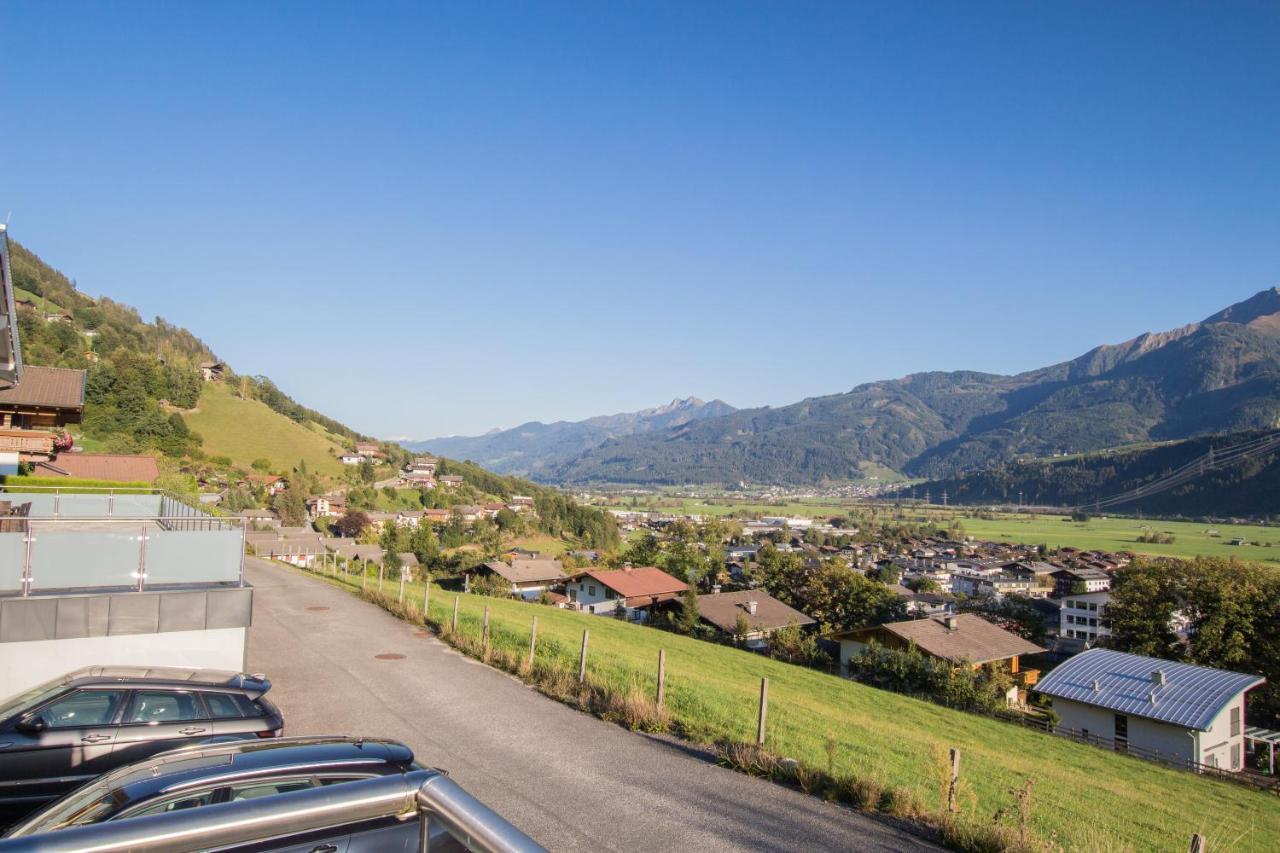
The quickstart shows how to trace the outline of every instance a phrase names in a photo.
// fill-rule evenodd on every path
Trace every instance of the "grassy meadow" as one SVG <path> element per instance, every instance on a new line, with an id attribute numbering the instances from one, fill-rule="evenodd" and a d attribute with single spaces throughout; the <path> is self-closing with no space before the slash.
<path id="1" fill-rule="evenodd" d="M 289 469 L 303 459 L 310 470 L 323 474 L 339 475 L 343 466 L 333 453 L 342 453 L 344 448 L 323 431 L 299 424 L 272 410 L 260 401 L 237 398 L 224 383 L 211 382 L 204 385 L 197 410 L 183 415 L 187 425 L 204 438 L 203 450 L 211 456 L 227 456 L 237 465 L 247 467 L 256 459 L 265 458 L 270 460 L 274 469 Z"/>
<path id="2" fill-rule="evenodd" d="M 884 519 L 895 518 L 914 522 L 933 521 L 945 527 L 953 520 L 960 520 L 967 534 L 979 539 L 1056 547 L 1069 546 L 1091 550 L 1126 551 L 1157 556 L 1183 557 L 1208 556 L 1231 557 L 1262 562 L 1280 562 L 1280 527 L 1242 524 L 1214 524 L 1115 517 L 1095 517 L 1086 522 L 1073 522 L 1067 516 L 1008 512 L 982 513 L 990 518 L 978 518 L 968 507 L 954 509 L 907 507 L 816 499 L 766 503 L 728 498 L 677 498 L 656 496 L 633 502 L 625 500 L 603 505 L 607 509 L 645 510 L 704 516 L 723 516 L 735 511 L 788 516 L 819 517 L 856 513 L 874 507 Z M 1138 536 L 1151 533 L 1172 533 L 1176 540 L 1171 544 L 1139 543 Z M 1236 546 L 1229 543 L 1238 537 L 1250 544 Z"/>
<path id="3" fill-rule="evenodd" d="M 484 608 L 490 608 L 493 656 L 522 662 L 528 654 L 531 620 L 538 618 L 537 660 L 531 676 L 574 684 L 583 630 L 589 630 L 588 681 L 651 706 L 659 649 L 667 651 L 666 708 L 675 727 L 692 740 L 754 742 L 760 678 L 769 678 L 768 746 L 775 752 L 841 778 L 871 780 L 909 798 L 919 815 L 939 812 L 943 787 L 941 767 L 947 748 L 957 747 L 962 755 L 961 813 L 976 825 L 990 825 L 995 812 L 1005 810 L 1005 823 L 1016 823 L 1014 791 L 1034 779 L 1030 826 L 1039 839 L 1069 850 L 1185 850 L 1192 833 L 1205 834 L 1211 850 L 1271 850 L 1280 834 L 1280 798 L 1235 785 L 1200 777 L 990 719 L 953 710 L 738 650 L 620 621 L 509 600 L 457 594 L 431 586 L 429 621 L 446 630 L 456 595 L 459 605 L 459 636 L 451 641 L 477 646 Z M 406 588 L 407 618 L 419 619 L 424 587 L 416 582 Z M 395 611 L 398 583 L 386 582 L 384 604 Z M 358 577 L 338 581 L 358 590 Z"/>
<path id="4" fill-rule="evenodd" d="M 964 515 L 958 516 L 967 534 L 982 539 L 1032 544 L 1046 544 L 1052 547 L 1073 546 L 1078 548 L 1114 551 L 1126 550 L 1150 555 L 1180 557 L 1210 556 L 1231 557 L 1256 561 L 1280 562 L 1280 528 L 1239 524 L 1219 524 L 1109 517 L 1093 518 L 1086 522 L 1072 522 L 1068 517 L 1005 513 L 988 520 Z M 1138 537 L 1152 532 L 1173 534 L 1176 540 L 1170 544 L 1140 543 Z M 1230 545 L 1231 540 L 1236 537 L 1263 544 Z"/>

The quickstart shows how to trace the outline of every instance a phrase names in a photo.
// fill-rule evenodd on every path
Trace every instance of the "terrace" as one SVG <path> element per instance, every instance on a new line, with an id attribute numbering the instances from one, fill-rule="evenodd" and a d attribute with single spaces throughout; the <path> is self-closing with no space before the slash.
<path id="1" fill-rule="evenodd" d="M 244 519 L 217 517 L 174 496 L 148 489 L 31 488 L 0 491 L 0 694 L 8 694 L 43 681 L 51 671 L 69 671 L 80 666 L 126 663 L 145 653 L 154 664 L 239 670 L 243 667 L 247 629 L 251 622 L 253 590 L 243 580 Z"/>

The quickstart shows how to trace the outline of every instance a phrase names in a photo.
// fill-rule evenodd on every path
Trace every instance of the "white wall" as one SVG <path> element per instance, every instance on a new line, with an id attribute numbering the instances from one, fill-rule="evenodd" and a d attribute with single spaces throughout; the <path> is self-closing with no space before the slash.
<path id="1" fill-rule="evenodd" d="M 1196 758 L 1195 743 L 1189 729 L 1140 717 L 1130 714 L 1128 718 L 1128 743 L 1135 748 L 1155 752 L 1174 761 L 1185 761 Z M 1052 703 L 1053 710 L 1061 717 L 1061 726 L 1078 731 L 1087 730 L 1090 735 L 1110 740 L 1115 736 L 1115 711 L 1061 698 L 1053 698 Z M 1201 735 L 1201 742 L 1209 746 L 1209 735 Z"/>
<path id="2" fill-rule="evenodd" d="M 76 669 L 97 665 L 196 667 L 240 672 L 245 668 L 247 628 L 234 628 L 107 636 L 24 642 L 0 643 L 0 697 L 7 697 Z"/>

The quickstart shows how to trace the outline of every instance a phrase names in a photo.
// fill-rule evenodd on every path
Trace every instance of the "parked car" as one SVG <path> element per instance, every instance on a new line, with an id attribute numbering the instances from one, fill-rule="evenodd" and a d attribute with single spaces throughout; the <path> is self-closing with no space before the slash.
<path id="1" fill-rule="evenodd" d="M 271 687 L 264 677 L 214 671 L 168 668 L 95 667 L 75 671 L 0 702 L 0 823 L 8 824 L 105 772 L 186 744 L 222 739 L 273 738 L 283 735 L 282 714 L 262 697 Z"/>
<path id="2" fill-rule="evenodd" d="M 5 840 L 104 822 L 157 815 L 355 781 L 422 770 L 408 747 L 393 741 L 343 737 L 310 737 L 260 741 L 241 741 L 177 749 L 113 771 L 71 793 L 10 829 Z M 419 850 L 419 822 L 403 817 L 387 817 L 225 848 L 237 851 L 261 850 L 336 853 L 372 853 Z M 434 825 L 430 850 L 463 850 L 441 825 Z"/>

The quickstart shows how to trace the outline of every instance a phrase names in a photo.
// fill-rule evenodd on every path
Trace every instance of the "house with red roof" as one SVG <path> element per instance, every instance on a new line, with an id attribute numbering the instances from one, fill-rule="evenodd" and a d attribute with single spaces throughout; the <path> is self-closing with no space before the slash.
<path id="1" fill-rule="evenodd" d="M 648 615 L 649 608 L 675 599 L 689 588 L 686 584 L 656 567 L 628 567 L 612 570 L 587 570 L 571 577 L 566 583 L 566 593 L 578 609 L 588 613 L 613 615 L 620 609 L 630 621 L 644 621 Z"/>

